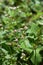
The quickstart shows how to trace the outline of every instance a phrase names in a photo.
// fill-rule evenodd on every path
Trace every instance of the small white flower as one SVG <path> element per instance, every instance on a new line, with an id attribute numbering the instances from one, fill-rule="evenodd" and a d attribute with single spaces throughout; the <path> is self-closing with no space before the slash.
<path id="1" fill-rule="evenodd" d="M 17 32 L 16 28 L 14 31 L 15 32 Z"/>
<path id="2" fill-rule="evenodd" d="M 17 42 L 18 40 L 16 37 L 15 41 Z"/>
<path id="3" fill-rule="evenodd" d="M 14 10 L 18 7 L 9 7 L 10 9 L 14 9 Z"/>
<path id="4" fill-rule="evenodd" d="M 24 28 L 25 30 L 29 28 L 27 27 L 26 25 Z"/>

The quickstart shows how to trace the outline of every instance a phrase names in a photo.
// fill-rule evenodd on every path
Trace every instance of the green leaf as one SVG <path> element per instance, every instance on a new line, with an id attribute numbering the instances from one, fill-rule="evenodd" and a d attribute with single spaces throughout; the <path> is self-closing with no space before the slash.
<path id="1" fill-rule="evenodd" d="M 31 53 L 32 51 L 32 47 L 30 43 L 26 38 L 25 40 L 24 40 L 21 42 L 20 43 L 21 48 Z"/>
<path id="2" fill-rule="evenodd" d="M 42 60 L 40 53 L 39 54 L 40 51 L 43 47 L 38 47 L 35 51 L 34 49 L 34 54 L 32 55 L 31 60 L 33 64 L 38 65 L 38 62 L 39 64 Z"/>
<path id="3" fill-rule="evenodd" d="M 39 34 L 40 29 L 38 25 L 39 24 L 33 23 L 30 24 L 30 29 L 28 29 L 26 33 L 33 34 L 36 36 Z"/>

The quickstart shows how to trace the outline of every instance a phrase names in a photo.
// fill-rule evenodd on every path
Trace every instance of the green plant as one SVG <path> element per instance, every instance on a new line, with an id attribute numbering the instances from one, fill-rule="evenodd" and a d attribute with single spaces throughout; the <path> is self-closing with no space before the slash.
<path id="1" fill-rule="evenodd" d="M 43 65 L 43 3 L 42 5 L 43 1 L 41 0 L 0 0 L 0 65 Z"/>

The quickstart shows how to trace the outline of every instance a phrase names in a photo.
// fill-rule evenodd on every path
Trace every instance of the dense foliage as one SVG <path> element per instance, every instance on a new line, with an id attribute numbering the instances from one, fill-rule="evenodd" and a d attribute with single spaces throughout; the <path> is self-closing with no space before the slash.
<path id="1" fill-rule="evenodd" d="M 0 65 L 43 65 L 43 0 L 0 0 Z"/>

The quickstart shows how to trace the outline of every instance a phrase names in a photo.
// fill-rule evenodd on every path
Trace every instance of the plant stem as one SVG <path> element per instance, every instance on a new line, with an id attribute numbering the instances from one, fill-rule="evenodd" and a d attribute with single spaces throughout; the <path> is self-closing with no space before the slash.
<path id="1" fill-rule="evenodd" d="M 36 56 L 36 48 L 35 51 L 35 65 L 37 65 Z"/>

